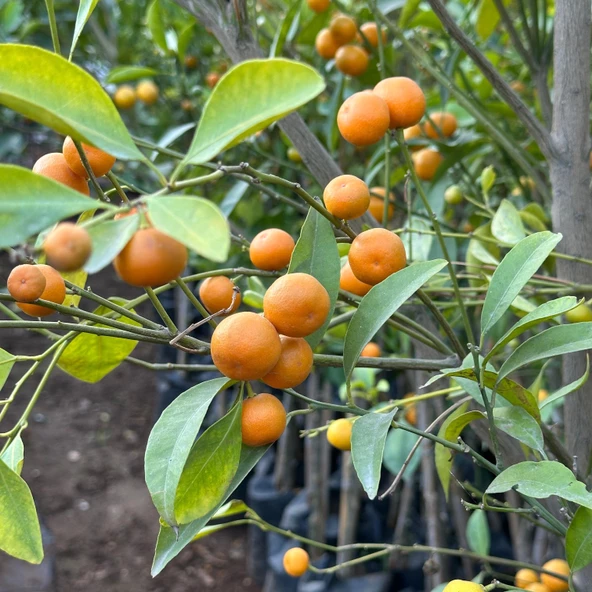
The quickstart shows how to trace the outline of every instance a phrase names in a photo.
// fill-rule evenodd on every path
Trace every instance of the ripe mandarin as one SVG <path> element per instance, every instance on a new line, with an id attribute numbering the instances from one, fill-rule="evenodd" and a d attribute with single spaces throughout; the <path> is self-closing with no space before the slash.
<path id="1" fill-rule="evenodd" d="M 539 578 L 537 573 L 533 570 L 524 568 L 525 569 L 521 569 L 516 573 L 514 583 L 516 587 L 523 588 L 530 584 L 539 582 Z"/>
<path id="2" fill-rule="evenodd" d="M 555 558 L 545 563 L 542 567 L 546 570 L 565 576 L 565 581 L 556 577 L 541 573 L 540 579 L 542 584 L 546 586 L 549 590 L 549 592 L 567 592 L 569 589 L 569 585 L 567 579 L 570 574 L 570 569 L 568 563 L 562 559 Z"/>
<path id="3" fill-rule="evenodd" d="M 383 218 L 385 190 L 384 187 L 373 187 L 369 190 L 371 194 L 370 198 L 370 202 L 368 210 L 378 223 L 382 223 Z M 389 192 L 388 220 L 390 220 L 394 214 L 394 207 L 395 195 L 391 192 Z"/>
<path id="4" fill-rule="evenodd" d="M 310 9 L 317 13 L 321 13 L 326 11 L 330 5 L 330 0 L 307 0 L 307 3 Z"/>
<path id="5" fill-rule="evenodd" d="M 116 91 L 113 98 L 115 105 L 120 109 L 129 109 L 133 107 L 136 101 L 136 92 L 131 86 L 127 85 L 121 85 Z"/>
<path id="6" fill-rule="evenodd" d="M 527 585 L 524 589 L 527 592 L 552 592 L 552 590 L 543 584 L 541 583 L 535 582 Z"/>
<path id="7" fill-rule="evenodd" d="M 149 80 L 146 80 L 139 83 L 136 88 L 136 95 L 138 99 L 147 105 L 153 105 L 158 100 L 159 94 L 159 90 L 157 85 L 153 81 Z"/>
<path id="8" fill-rule="evenodd" d="M 216 86 L 222 76 L 219 73 L 215 72 L 209 72 L 206 76 L 205 80 L 207 85 L 210 89 L 212 89 Z"/>
<path id="9" fill-rule="evenodd" d="M 346 451 L 351 449 L 351 437 L 353 424 L 349 419 L 341 418 L 331 422 L 327 431 L 327 439 L 330 444 L 339 450 Z"/>
<path id="10" fill-rule="evenodd" d="M 337 14 L 331 21 L 329 29 L 335 40 L 340 47 L 352 41 L 356 37 L 357 29 L 355 22 L 352 18 L 342 14 Z"/>
<path id="11" fill-rule="evenodd" d="M 406 142 L 419 139 L 423 136 L 423 133 L 420 124 L 415 125 L 404 129 L 404 138 Z M 409 146 L 410 150 L 414 152 L 422 149 L 422 145 L 414 144 Z"/>
<path id="12" fill-rule="evenodd" d="M 7 288 L 9 293 L 16 301 L 26 303 L 36 301 L 42 294 L 46 285 L 46 280 L 44 274 L 39 270 L 38 266 L 27 264 L 23 264 L 12 269 L 7 281 Z"/>
<path id="13" fill-rule="evenodd" d="M 209 277 L 201 283 L 199 290 L 199 296 L 203 304 L 210 314 L 216 313 L 222 310 L 227 309 L 232 305 L 230 312 L 224 314 L 229 314 L 236 311 L 240 305 L 241 301 L 241 296 L 240 292 L 235 292 L 235 284 L 228 278 L 224 276 Z"/>
<path id="14" fill-rule="evenodd" d="M 309 555 L 304 549 L 296 547 L 290 549 L 284 554 L 283 563 L 284 568 L 287 574 L 293 577 L 300 577 L 308 570 L 309 564 Z"/>
<path id="15" fill-rule="evenodd" d="M 66 289 L 64 281 L 61 275 L 55 269 L 48 265 L 36 265 L 35 267 L 44 275 L 46 282 L 45 288 L 39 298 L 58 304 L 62 304 L 66 295 Z M 51 314 L 55 312 L 53 309 L 39 305 L 31 304 L 25 304 L 17 302 L 17 306 L 25 313 L 33 317 L 43 317 Z"/>
<path id="16" fill-rule="evenodd" d="M 356 146 L 367 146 L 375 143 L 383 138 L 389 127 L 390 116 L 388 107 L 384 100 L 370 91 L 363 91 L 354 94 L 344 101 L 338 112 L 337 119 L 338 128 L 344 139 Z"/>
<path id="17" fill-rule="evenodd" d="M 412 155 L 413 164 L 418 177 L 423 180 L 427 181 L 431 181 L 434 177 L 438 168 L 444 160 L 443 156 L 435 149 L 425 148 Z"/>
<path id="18" fill-rule="evenodd" d="M 390 120 L 390 129 L 408 128 L 420 122 L 425 112 L 426 100 L 423 92 L 417 83 L 406 77 L 392 77 L 380 81 L 375 87 L 373 92 L 382 98 L 387 104 L 389 110 Z"/>
<path id="19" fill-rule="evenodd" d="M 361 216 L 368 208 L 370 201 L 370 194 L 366 183 L 354 175 L 340 175 L 329 182 L 325 188 L 323 195 L 323 199 L 327 210 L 338 218 L 348 220 Z"/>
<path id="20" fill-rule="evenodd" d="M 34 173 L 48 177 L 88 196 L 90 193 L 88 182 L 82 177 L 74 173 L 68 165 L 62 153 L 48 153 L 37 160 L 32 169 Z"/>
<path id="21" fill-rule="evenodd" d="M 372 287 L 372 286 L 358 280 L 351 270 L 349 263 L 347 263 L 341 268 L 340 277 L 340 289 L 341 289 L 361 297 L 366 295 Z"/>
<path id="22" fill-rule="evenodd" d="M 289 264 L 295 245 L 294 239 L 285 231 L 277 228 L 271 228 L 258 233 L 251 242 L 249 250 L 249 256 L 252 263 L 259 269 L 270 271 L 278 271 L 284 268 Z"/>
<path id="23" fill-rule="evenodd" d="M 92 241 L 87 229 L 70 222 L 62 222 L 55 227 L 47 236 L 44 241 L 43 246 L 49 264 L 59 271 L 74 271 L 80 269 L 86 262 L 90 256 L 92 251 Z"/>
<path id="24" fill-rule="evenodd" d="M 292 388 L 302 383 L 309 376 L 313 362 L 313 353 L 309 344 L 302 338 L 296 338 L 280 335 L 281 347 L 281 352 L 280 357 L 277 363 L 270 372 L 261 378 L 262 382 L 274 388 L 281 389 Z"/>
<path id="25" fill-rule="evenodd" d="M 433 139 L 447 138 L 453 135 L 457 128 L 457 119 L 453 114 L 445 112 L 434 112 L 429 115 L 429 119 L 423 124 L 423 130 L 426 136 Z"/>
<path id="26" fill-rule="evenodd" d="M 360 28 L 360 30 L 364 35 L 370 44 L 370 45 L 374 47 L 378 47 L 378 30 L 377 26 L 375 22 L 365 22 Z M 382 29 L 382 39 L 384 45 L 387 40 L 387 34 L 385 29 Z"/>
<path id="27" fill-rule="evenodd" d="M 242 416 L 241 420 L 242 440 L 245 445 L 252 447 L 257 447 L 267 445 L 272 443 L 279 439 L 285 429 L 286 423 L 286 412 L 281 402 L 274 396 L 268 393 L 262 393 L 253 397 L 244 400 L 242 406 Z"/>
<path id="28" fill-rule="evenodd" d="M 82 147 L 93 173 L 97 178 L 106 175 L 111 169 L 116 160 L 116 158 L 99 149 L 82 142 Z M 72 138 L 68 136 L 63 143 L 62 152 L 68 165 L 74 173 L 84 178 L 88 178 L 88 174 L 83 164 Z"/>
<path id="29" fill-rule="evenodd" d="M 327 60 L 334 58 L 339 47 L 328 28 L 323 28 L 318 33 L 315 40 L 315 48 L 320 57 Z"/>
<path id="30" fill-rule="evenodd" d="M 353 45 L 344 45 L 338 49 L 335 55 L 335 62 L 336 68 L 344 74 L 354 77 L 360 76 L 368 69 L 369 58 L 367 52 L 361 47 Z"/>
<path id="31" fill-rule="evenodd" d="M 362 350 L 360 357 L 380 357 L 382 352 L 380 347 L 377 343 L 373 342 L 369 342 Z"/>

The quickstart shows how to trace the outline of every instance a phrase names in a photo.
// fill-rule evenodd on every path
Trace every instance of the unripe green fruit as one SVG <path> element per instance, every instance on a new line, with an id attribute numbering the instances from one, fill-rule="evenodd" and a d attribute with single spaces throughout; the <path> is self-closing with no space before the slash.
<path id="1" fill-rule="evenodd" d="M 565 313 L 565 318 L 569 323 L 586 322 L 592 321 L 592 309 L 586 304 L 582 303 L 573 309 Z"/>
<path id="2" fill-rule="evenodd" d="M 300 163 L 302 162 L 302 158 L 300 154 L 294 147 L 290 147 L 287 151 L 287 155 L 289 160 L 296 163 Z"/>
<path id="3" fill-rule="evenodd" d="M 447 203 L 451 205 L 457 205 L 463 202 L 463 195 L 461 190 L 458 185 L 452 185 L 446 190 L 444 194 L 444 198 Z"/>

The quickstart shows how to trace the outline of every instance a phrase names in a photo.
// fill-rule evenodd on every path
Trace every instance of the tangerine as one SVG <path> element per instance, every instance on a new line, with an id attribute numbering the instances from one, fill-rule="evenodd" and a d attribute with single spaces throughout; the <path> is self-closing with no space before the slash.
<path id="1" fill-rule="evenodd" d="M 58 304 L 63 304 L 66 294 L 66 289 L 64 280 L 57 270 L 48 265 L 40 265 L 34 266 L 44 275 L 46 282 L 45 288 L 39 298 Z M 43 317 L 52 314 L 54 310 L 44 306 L 32 304 L 25 304 L 17 302 L 17 306 L 28 315 L 34 317 Z"/>
<path id="2" fill-rule="evenodd" d="M 313 362 L 313 353 L 309 344 L 302 338 L 297 338 L 280 335 L 281 348 L 281 352 L 279 360 L 270 372 L 261 378 L 262 382 L 273 388 L 280 389 L 292 388 L 302 383 L 309 376 Z"/>
<path id="3" fill-rule="evenodd" d="M 372 286 L 358 280 L 351 270 L 349 263 L 347 263 L 341 268 L 340 277 L 340 289 L 341 289 L 361 297 L 366 295 L 372 287 Z"/>
<path id="4" fill-rule="evenodd" d="M 542 572 L 540 578 L 542 584 L 546 586 L 550 592 L 567 592 L 569 589 L 569 584 L 567 580 L 563 580 L 553 576 L 543 573 Z M 568 563 L 562 559 L 555 558 L 547 562 L 542 566 L 545 570 L 559 574 L 568 578 L 570 574 L 570 569 Z"/>
<path id="5" fill-rule="evenodd" d="M 418 177 L 423 180 L 427 181 L 431 181 L 434 177 L 438 168 L 442 163 L 444 159 L 442 155 L 437 150 L 429 148 L 425 148 L 412 155 L 413 165 Z"/>
<path id="6" fill-rule="evenodd" d="M 330 4 L 330 0 L 307 0 L 308 7 L 312 10 L 317 13 L 323 13 L 329 8 Z"/>
<path id="7" fill-rule="evenodd" d="M 404 129 L 404 138 L 405 142 L 409 142 L 410 140 L 414 140 L 423 136 L 421 125 L 417 124 L 410 127 Z M 422 145 L 414 144 L 409 146 L 410 150 L 414 152 L 422 149 Z"/>
<path id="8" fill-rule="evenodd" d="M 446 112 L 434 112 L 429 115 L 429 119 L 423 124 L 423 130 L 426 136 L 433 139 L 447 138 L 453 135 L 457 128 L 457 119 L 453 114 Z"/>
<path id="9" fill-rule="evenodd" d="M 370 195 L 369 213 L 374 217 L 377 222 L 382 223 L 384 208 L 384 201 L 385 191 L 384 187 L 373 187 L 370 189 L 371 197 Z M 395 195 L 391 192 L 389 192 L 388 220 L 390 220 L 394 214 L 394 207 Z"/>
<path id="10" fill-rule="evenodd" d="M 366 146 L 378 142 L 388 130 L 390 119 L 388 106 L 380 97 L 370 91 L 361 91 L 350 96 L 340 107 L 337 117 L 337 125 L 342 136 L 350 143 L 356 146 Z"/>
<path id="11" fill-rule="evenodd" d="M 82 147 L 93 173 L 97 178 L 105 175 L 110 171 L 116 160 L 116 158 L 99 149 L 82 142 Z M 63 144 L 62 151 L 67 164 L 74 173 L 84 178 L 88 178 L 88 174 L 83 164 L 77 149 L 71 137 L 67 136 Z"/>
<path id="12" fill-rule="evenodd" d="M 158 100 L 159 94 L 159 90 L 157 85 L 153 81 L 149 80 L 146 80 L 139 83 L 136 88 L 136 95 L 138 99 L 147 105 L 153 105 Z"/>
<path id="13" fill-rule="evenodd" d="M 355 21 L 351 18 L 342 14 L 338 14 L 331 21 L 329 29 L 339 47 L 352 41 L 356 37 L 357 31 L 357 27 Z"/>
<path id="14" fill-rule="evenodd" d="M 86 229 L 71 222 L 62 222 L 55 227 L 47 236 L 44 241 L 43 246 L 49 264 L 59 271 L 74 271 L 80 269 L 86 262 L 90 256 L 92 251 L 92 241 L 90 235 Z"/>
<path id="15" fill-rule="evenodd" d="M 186 68 L 190 69 L 194 69 L 197 68 L 198 64 L 198 60 L 196 56 L 192 55 L 186 55 L 184 59 L 184 63 Z"/>
<path id="16" fill-rule="evenodd" d="M 74 173 L 68 165 L 62 153 L 48 153 L 37 160 L 33 167 L 32 171 L 37 174 L 50 178 L 88 196 L 90 193 L 88 182 L 82 177 Z"/>
<path id="17" fill-rule="evenodd" d="M 285 429 L 286 423 L 286 413 L 282 404 L 278 398 L 268 393 L 262 393 L 243 401 L 241 424 L 243 444 L 252 447 L 257 447 L 267 445 L 272 443 L 279 439 Z"/>
<path id="18" fill-rule="evenodd" d="M 340 418 L 331 423 L 327 431 L 327 439 L 330 444 L 339 450 L 346 451 L 351 449 L 351 437 L 353 425 L 351 420 Z"/>
<path id="19" fill-rule="evenodd" d="M 206 76 L 205 80 L 207 85 L 210 89 L 212 89 L 216 86 L 222 76 L 219 73 L 215 72 L 209 72 Z"/>
<path id="20" fill-rule="evenodd" d="M 360 76 L 368 69 L 369 58 L 367 52 L 361 47 L 353 45 L 346 45 L 339 47 L 335 55 L 335 62 L 336 68 L 344 74 L 354 77 Z"/>
<path id="21" fill-rule="evenodd" d="M 514 583 L 516 587 L 520 588 L 524 588 L 528 585 L 532 583 L 538 583 L 539 579 L 538 575 L 534 570 L 525 568 L 519 570 L 516 574 Z"/>
<path id="22" fill-rule="evenodd" d="M 364 35 L 371 46 L 375 48 L 378 47 L 378 28 L 375 22 L 365 22 L 360 28 L 360 30 Z M 382 27 L 382 39 L 384 45 L 387 40 L 387 34 L 386 30 Z"/>
<path id="23" fill-rule="evenodd" d="M 361 216 L 368 208 L 370 201 L 370 194 L 366 183 L 354 175 L 340 175 L 329 182 L 325 188 L 323 195 L 323 200 L 328 211 L 340 219 L 349 220 Z"/>
<path id="24" fill-rule="evenodd" d="M 114 102 L 116 106 L 120 109 L 129 109 L 135 105 L 136 99 L 136 92 L 131 86 L 127 85 L 121 85 L 116 91 L 113 97 Z"/>
<path id="25" fill-rule="evenodd" d="M 377 343 L 373 342 L 369 342 L 362 350 L 360 357 L 380 357 L 382 353 L 380 347 Z"/>
<path id="26" fill-rule="evenodd" d="M 373 92 L 383 99 L 388 106 L 390 118 L 390 129 L 408 128 L 418 123 L 425 113 L 426 101 L 424 93 L 416 82 L 406 77 L 390 77 L 379 82 L 374 88 Z"/>
<path id="27" fill-rule="evenodd" d="M 323 28 L 318 33 L 315 40 L 315 48 L 320 57 L 327 60 L 334 58 L 340 46 L 336 41 L 328 28 Z"/>
<path id="28" fill-rule="evenodd" d="M 44 275 L 38 268 L 38 266 L 27 264 L 22 264 L 12 269 L 7 281 L 7 288 L 9 293 L 16 301 L 27 303 L 32 302 L 41 297 L 46 285 L 46 279 Z"/>
<path id="29" fill-rule="evenodd" d="M 252 263 L 259 269 L 270 271 L 278 271 L 284 268 L 289 264 L 295 245 L 294 239 L 285 231 L 277 228 L 272 228 L 260 232 L 255 236 L 250 245 L 249 252 L 249 256 Z"/>
<path id="30" fill-rule="evenodd" d="M 284 555 L 282 563 L 287 574 L 293 577 L 300 577 L 308 570 L 309 564 L 309 555 L 304 549 L 297 547 L 289 549 Z"/>
<path id="31" fill-rule="evenodd" d="M 223 314 L 230 314 L 236 311 L 240 305 L 241 301 L 241 293 L 235 291 L 236 286 L 230 279 L 224 276 L 216 276 L 205 279 L 201 284 L 199 290 L 199 296 L 203 304 L 210 314 L 214 314 L 232 307 L 230 312 Z"/>
<path id="32" fill-rule="evenodd" d="M 548 587 L 541 583 L 537 582 L 535 582 L 528 584 L 524 589 L 525 591 L 530 592 L 552 592 Z"/>

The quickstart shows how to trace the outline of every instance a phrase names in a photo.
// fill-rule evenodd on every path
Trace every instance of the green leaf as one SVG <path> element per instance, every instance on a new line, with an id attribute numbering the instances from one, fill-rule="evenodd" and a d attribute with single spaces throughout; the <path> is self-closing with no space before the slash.
<path id="1" fill-rule="evenodd" d="M 580 507 L 576 512 L 567 531 L 566 538 L 566 557 L 572 573 L 581 570 L 592 562 L 592 510 L 585 507 Z"/>
<path id="2" fill-rule="evenodd" d="M 409 21 L 414 17 L 418 10 L 421 0 L 406 0 L 400 15 L 399 20 L 399 28 L 405 28 Z"/>
<path id="3" fill-rule="evenodd" d="M 61 355 L 58 364 L 63 371 L 82 381 L 90 383 L 96 383 L 113 370 L 132 353 L 138 342 L 130 339 L 85 333 L 79 333 L 68 345 Z M 138 322 L 123 316 L 113 315 L 112 311 L 106 307 L 100 306 L 92 312 L 98 315 L 105 315 L 110 314 L 111 318 L 123 323 L 135 326 L 139 326 Z M 111 298 L 116 304 L 123 305 L 127 302 L 120 298 Z M 96 324 L 97 328 L 106 326 L 101 324 Z"/>
<path id="4" fill-rule="evenodd" d="M 251 60 L 242 62 L 229 70 L 218 83 L 207 101 L 197 130 L 183 163 L 201 164 L 210 160 L 227 148 L 238 143 L 255 132 L 265 128 L 314 98 L 324 90 L 325 82 L 318 72 L 308 65 L 290 60 L 276 58 L 265 60 Z M 257 92 L 253 92 L 253 81 L 257 81 Z"/>
<path id="5" fill-rule="evenodd" d="M 0 348 L 0 392 L 9 376 L 12 368 L 15 362 L 15 356 L 11 354 L 5 350 Z"/>
<path id="6" fill-rule="evenodd" d="M 226 261 L 230 247 L 230 229 L 226 219 L 218 207 L 212 202 L 206 199 L 190 196 L 166 196 L 147 198 L 146 202 L 151 221 L 154 226 L 177 240 L 198 254 L 212 261 L 221 262 Z"/>
<path id="7" fill-rule="evenodd" d="M 569 384 L 564 386 L 555 392 L 551 394 L 539 404 L 539 408 L 542 410 L 546 407 L 555 403 L 567 395 L 577 391 L 587 382 L 590 370 L 590 362 L 588 354 L 586 360 L 586 370 L 583 376 Z"/>
<path id="8" fill-rule="evenodd" d="M 149 29 L 152 39 L 156 45 L 166 53 L 168 49 L 163 23 L 163 20 L 160 8 L 159 0 L 153 0 L 153 1 L 148 8 L 146 17 L 148 29 Z"/>
<path id="9" fill-rule="evenodd" d="M 525 238 L 526 234 L 518 211 L 514 205 L 507 199 L 503 199 L 500 204 L 495 214 L 491 224 L 491 231 L 493 236 L 500 241 L 507 244 L 514 245 Z"/>
<path id="10" fill-rule="evenodd" d="M 330 298 L 330 309 L 325 324 L 306 339 L 313 349 L 321 340 L 331 319 L 339 291 L 340 269 L 340 259 L 336 241 L 331 223 L 317 211 L 310 208 L 294 250 L 288 270 L 289 273 L 307 273 L 316 278 L 326 289 Z"/>
<path id="11" fill-rule="evenodd" d="M 450 449 L 439 443 L 436 443 L 434 449 L 435 462 L 436 470 L 447 500 L 449 495 L 449 489 L 451 477 L 450 473 L 453 458 Z M 446 419 L 442 424 L 438 433 L 439 438 L 447 439 L 445 435 L 450 425 L 463 415 L 468 407 L 468 403 L 465 403 L 450 415 Z"/>
<path id="12" fill-rule="evenodd" d="M 393 429 L 388 434 L 385 445 L 383 463 L 387 470 L 396 476 L 401 469 L 409 453 L 420 437 L 403 429 Z M 417 451 L 414 455 L 403 473 L 403 479 L 406 481 L 412 478 L 419 465 L 421 458 L 421 452 Z M 398 420 L 399 423 L 405 423 Z"/>
<path id="13" fill-rule="evenodd" d="M 172 528 L 161 526 L 158 537 L 151 574 L 154 577 L 159 574 L 169 562 L 185 548 L 216 513 L 218 508 L 215 508 L 205 516 L 185 525 L 179 526 L 178 533 Z M 269 446 L 258 447 L 254 448 L 242 445 L 239 466 L 230 485 L 225 494 L 223 503 L 225 503 L 267 451 Z"/>
<path id="14" fill-rule="evenodd" d="M 71 60 L 77 43 L 81 33 L 88 20 L 95 8 L 99 0 L 80 0 L 71 47 L 69 55 L 69 59 Z"/>
<path id="15" fill-rule="evenodd" d="M 486 513 L 482 510 L 474 510 L 471 514 L 467 523 L 466 534 L 468 544 L 471 550 L 481 555 L 489 555 L 491 539 L 489 527 Z"/>
<path id="16" fill-rule="evenodd" d="M 592 322 L 583 322 L 566 325 L 562 325 L 551 327 L 532 337 L 520 345 L 513 351 L 502 365 L 499 372 L 498 381 L 520 368 L 537 361 L 553 357 L 586 350 L 592 348 Z"/>
<path id="17" fill-rule="evenodd" d="M 62 278 L 80 288 L 84 288 L 88 277 L 87 271 L 80 269 L 69 272 L 60 272 Z M 78 306 L 82 296 L 78 294 L 67 294 L 62 304 L 65 306 Z"/>
<path id="18" fill-rule="evenodd" d="M 549 232 L 541 232 L 529 236 L 519 242 L 504 258 L 493 274 L 489 288 L 483 306 L 481 318 L 481 326 L 482 334 L 486 335 L 507 310 L 531 277 L 537 270 L 561 239 L 562 235 Z"/>
<path id="19" fill-rule="evenodd" d="M 0 165 L 0 248 L 10 247 L 23 242 L 33 235 L 61 220 L 82 212 L 100 207 L 111 207 L 91 199 L 51 179 L 34 173 L 27 169 L 10 165 Z"/>
<path id="20" fill-rule="evenodd" d="M 88 230 L 92 240 L 93 249 L 90 257 L 84 266 L 85 271 L 92 274 L 97 272 L 106 267 L 124 248 L 138 228 L 140 220 L 140 216 L 136 214 L 115 220 L 105 221 L 90 227 Z"/>
<path id="21" fill-rule="evenodd" d="M 370 413 L 359 418 L 353 423 L 351 443 L 351 451 L 353 464 L 359 479 L 370 500 L 376 497 L 380 481 L 381 471 L 386 439 L 392 421 L 397 409 L 393 409 L 390 413 Z"/>
<path id="22" fill-rule="evenodd" d="M 24 45 L 2 44 L 0 48 L 0 103 L 60 133 L 93 145 L 116 157 L 127 160 L 144 160 L 143 156 L 133 142 L 112 101 L 96 80 L 81 68 L 52 52 L 36 47 Z"/>
<path id="23" fill-rule="evenodd" d="M 175 521 L 180 524 L 186 524 L 204 516 L 219 506 L 222 502 L 236 472 L 240 462 L 242 440 L 241 427 L 242 402 L 238 401 L 230 412 L 206 430 L 192 447 L 180 477 L 174 504 Z"/>
<path id="24" fill-rule="evenodd" d="M 541 323 L 546 322 L 578 306 L 578 301 L 576 297 L 572 296 L 566 296 L 543 303 L 534 310 L 523 317 L 517 322 L 499 339 L 491 350 L 484 358 L 486 362 L 498 351 L 515 338 L 527 330 Z"/>
<path id="25" fill-rule="evenodd" d="M 195 27 L 196 21 L 188 23 L 183 27 L 179 33 L 178 37 L 177 48 L 177 53 L 181 64 L 184 60 L 186 55 L 187 49 L 195 36 Z"/>
<path id="26" fill-rule="evenodd" d="M 104 83 L 111 84 L 119 84 L 126 82 L 152 77 L 158 74 L 158 71 L 152 68 L 143 66 L 132 66 L 125 65 L 112 68 L 106 78 Z"/>
<path id="27" fill-rule="evenodd" d="M 512 466 L 500 473 L 487 488 L 486 493 L 492 494 L 505 492 L 514 489 L 521 494 L 538 499 L 543 499 L 554 495 L 588 508 L 592 508 L 592 493 L 588 492 L 584 483 L 578 481 L 572 472 L 562 464 L 556 461 L 541 461 L 537 462 L 527 461 Z"/>
<path id="28" fill-rule="evenodd" d="M 344 343 L 344 367 L 346 378 L 349 379 L 363 348 L 371 339 L 392 314 L 432 277 L 446 265 L 446 261 L 438 259 L 432 261 L 416 263 L 393 274 L 372 288 L 362 299 L 359 306 L 349 324 Z"/>
<path id="29" fill-rule="evenodd" d="M 537 421 L 526 411 L 520 407 L 504 407 L 493 409 L 494 421 L 496 427 L 519 441 L 529 447 L 544 454 L 544 442 L 541 429 Z"/>
<path id="30" fill-rule="evenodd" d="M 270 48 L 269 58 L 274 58 L 280 56 L 289 33 L 294 27 L 297 27 L 300 19 L 300 9 L 302 4 L 300 0 L 293 0 L 292 4 L 286 13 L 282 20 L 281 26 L 278 27 Z"/>
<path id="31" fill-rule="evenodd" d="M 179 395 L 164 411 L 152 429 L 147 443 L 145 457 L 145 479 L 154 504 L 162 518 L 169 524 L 175 524 L 174 505 L 176 492 L 180 477 L 210 404 L 214 397 L 229 381 L 225 378 L 218 378 L 198 384 Z"/>
<path id="32" fill-rule="evenodd" d="M 475 29 L 478 36 L 484 41 L 485 41 L 489 38 L 496 28 L 500 18 L 499 12 L 498 12 L 493 0 L 480 0 L 477 10 L 477 19 L 475 25 Z M 507 4 L 507 0 L 505 0 L 503 4 Z"/>
<path id="33" fill-rule="evenodd" d="M 43 548 L 39 522 L 33 498 L 26 482 L 0 459 L 0 525 L 0 549 L 10 555 L 34 564 L 39 564 L 43 559 Z"/>
<path id="34" fill-rule="evenodd" d="M 4 462 L 10 469 L 19 475 L 21 474 L 24 461 L 24 445 L 20 433 L 19 433 L 0 457 L 0 461 Z"/>

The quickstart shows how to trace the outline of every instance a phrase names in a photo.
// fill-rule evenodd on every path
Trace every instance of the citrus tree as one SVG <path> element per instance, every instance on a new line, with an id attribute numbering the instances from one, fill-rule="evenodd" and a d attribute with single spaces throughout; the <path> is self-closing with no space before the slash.
<path id="1" fill-rule="evenodd" d="M 284 535 L 299 545 L 285 552 L 284 567 L 287 574 L 329 573 L 395 555 L 427 552 L 429 589 L 462 592 L 515 588 L 543 592 L 573 591 L 591 561 L 592 494 L 588 493 L 592 404 L 586 395 L 589 364 L 584 352 L 592 347 L 592 312 L 583 299 L 589 288 L 589 6 L 570 0 L 556 5 L 535 1 L 508 7 L 500 0 L 421 4 L 415 0 L 350 3 L 309 0 L 305 2 L 151 2 L 143 24 L 133 17 L 134 2 L 110 7 L 83 0 L 69 22 L 51 0 L 29 10 L 15 0 L 1 5 L 5 43 L 0 44 L 0 102 L 11 126 L 25 118 L 59 148 L 40 157 L 31 170 L 12 164 L 0 164 L 0 244 L 17 261 L 0 296 L 0 327 L 43 333 L 49 346 L 36 356 L 0 350 L 0 422 L 18 396 L 30 398 L 21 417 L 0 434 L 0 550 L 35 564 L 44 558 L 39 524 L 30 490 L 20 475 L 24 459 L 22 435 L 34 406 L 56 367 L 85 382 L 97 382 L 125 361 L 160 370 L 216 370 L 220 376 L 187 389 L 165 411 L 153 427 L 145 453 L 145 481 L 161 520 L 153 568 L 155 576 L 194 539 L 240 523 Z M 336 546 L 279 528 L 233 497 L 236 489 L 291 422 L 307 417 L 303 438 L 324 438 L 343 454 L 343 471 L 352 468 L 369 500 L 387 498 L 421 469 L 427 544 L 358 542 L 350 525 Z M 490 556 L 489 513 L 547 532 L 554 552 L 543 565 L 516 548 L 517 559 Z M 211 364 L 154 364 L 131 355 L 139 341 L 211 358 Z M 131 300 L 99 294 L 91 275 L 108 267 L 139 294 Z M 445 500 L 469 510 L 468 520 L 455 519 L 456 540 L 472 550 L 446 546 L 439 514 Z M 158 296 L 173 289 L 186 299 L 200 320 L 173 320 Z M 301 387 L 312 371 L 339 386 L 340 400 L 312 396 Z M 232 403 L 226 414 L 205 430 L 201 427 L 213 400 L 230 392 Z M 448 557 L 459 557 L 483 566 L 477 578 L 451 572 Z M 485 477 L 457 485 L 458 458 L 468 458 Z M 314 566 L 319 550 L 336 554 L 330 567 Z M 208 341 L 191 334 L 207 323 L 212 331 Z M 9 374 L 17 363 L 27 369 L 14 385 Z M 138 314 L 138 305 L 150 302 L 155 317 Z M 407 397 L 397 396 L 396 381 L 410 385 Z M 109 29 L 114 10 L 123 22 L 118 31 Z M 295 403 L 288 413 L 276 393 Z M 564 355 L 563 373 L 552 359 Z M 496 565 L 513 571 L 504 580 Z M 25 150 L 21 133 L 13 142 Z"/>

